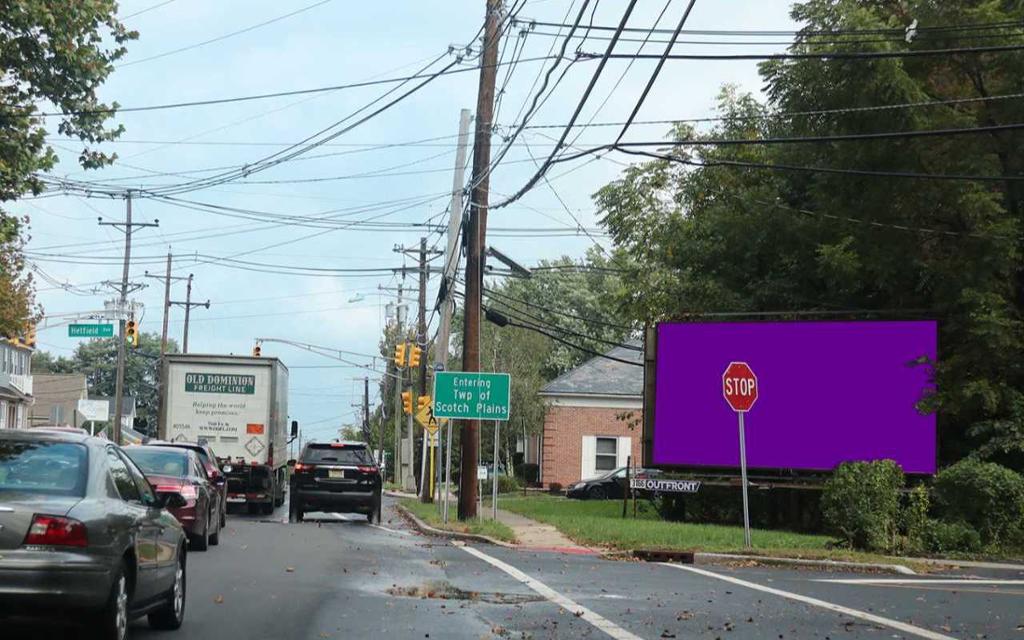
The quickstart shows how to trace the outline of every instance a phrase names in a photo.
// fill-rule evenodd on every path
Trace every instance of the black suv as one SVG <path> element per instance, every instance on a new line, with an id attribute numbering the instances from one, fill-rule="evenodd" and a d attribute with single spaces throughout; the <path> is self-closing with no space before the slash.
<path id="1" fill-rule="evenodd" d="M 370 522 L 381 522 L 382 480 L 380 471 L 366 443 L 334 441 L 330 442 L 306 444 L 294 465 L 290 482 L 290 503 L 289 518 L 291 522 L 302 522 L 305 512 L 356 512 L 365 514 Z"/>

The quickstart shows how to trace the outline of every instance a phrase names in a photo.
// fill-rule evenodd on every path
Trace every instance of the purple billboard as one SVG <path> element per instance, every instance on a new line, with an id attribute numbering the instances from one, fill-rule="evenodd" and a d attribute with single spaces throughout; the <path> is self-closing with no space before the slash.
<path id="1" fill-rule="evenodd" d="M 937 356 L 937 326 L 935 321 L 851 321 L 825 322 L 661 323 L 657 329 L 652 450 L 653 466 L 708 467 L 730 468 L 739 466 L 737 416 L 723 397 L 723 374 L 731 362 L 746 362 L 757 377 L 757 402 L 745 416 L 746 450 L 748 468 L 828 471 L 844 461 L 894 459 L 908 473 L 933 474 L 936 468 L 936 431 L 934 414 L 922 415 L 915 406 L 931 389 L 931 364 Z"/>

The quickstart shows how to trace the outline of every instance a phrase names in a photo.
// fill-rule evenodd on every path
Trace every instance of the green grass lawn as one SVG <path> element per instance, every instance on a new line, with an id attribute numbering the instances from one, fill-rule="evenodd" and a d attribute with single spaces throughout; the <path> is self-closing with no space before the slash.
<path id="1" fill-rule="evenodd" d="M 458 532 L 484 535 L 507 542 L 515 542 L 514 532 L 507 525 L 488 519 L 479 519 L 467 522 L 460 522 L 454 519 L 454 513 L 450 512 L 450 518 L 447 525 L 443 525 L 437 504 L 425 504 L 416 499 L 406 498 L 400 500 L 400 504 L 432 527 Z M 454 504 L 449 507 L 454 509 Z"/>
<path id="2" fill-rule="evenodd" d="M 752 529 L 752 551 L 743 548 L 743 527 L 735 526 L 672 522 L 661 520 L 655 511 L 649 507 L 634 520 L 631 505 L 626 519 L 622 518 L 622 503 L 618 501 L 583 501 L 551 496 L 509 497 L 499 501 L 500 508 L 553 525 L 568 537 L 583 545 L 629 550 L 636 549 L 666 549 L 740 553 L 807 558 L 822 558 L 868 562 L 892 562 L 891 558 L 879 555 L 829 548 L 831 537 L 778 530 Z"/>

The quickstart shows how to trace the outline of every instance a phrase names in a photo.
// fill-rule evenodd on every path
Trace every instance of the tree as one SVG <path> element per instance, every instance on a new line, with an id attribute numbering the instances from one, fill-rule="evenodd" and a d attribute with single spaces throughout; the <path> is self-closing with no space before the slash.
<path id="1" fill-rule="evenodd" d="M 53 2 L 46 0 L 3 0 L 0 6 L 0 141 L 0 203 L 13 200 L 27 193 L 38 194 L 44 187 L 38 173 L 51 169 L 57 162 L 57 154 L 46 143 L 46 117 L 40 114 L 39 102 L 64 114 L 56 128 L 62 135 L 93 143 L 116 138 L 124 127 L 107 128 L 105 124 L 118 104 L 106 105 L 98 100 L 96 91 L 114 69 L 113 63 L 125 53 L 124 43 L 138 36 L 116 20 L 116 0 L 91 0 L 87 2 Z M 26 273 L 21 251 L 28 219 L 11 216 L 0 207 L 0 335 L 13 336 L 23 334 L 26 325 L 39 315 L 39 309 L 34 307 L 31 275 Z M 94 168 L 109 164 L 114 158 L 87 148 L 78 155 L 83 168 Z"/>
<path id="2" fill-rule="evenodd" d="M 106 339 L 95 339 L 80 343 L 70 358 L 61 357 L 55 358 L 50 354 L 37 351 L 33 356 L 33 372 L 38 373 L 80 373 L 86 375 L 89 393 L 95 396 L 111 397 L 115 396 L 117 353 L 117 337 Z M 135 396 L 137 424 L 154 433 L 157 422 L 160 345 L 160 336 L 154 333 L 140 333 L 139 347 L 126 349 L 125 396 Z M 168 340 L 168 353 L 178 353 L 178 347 L 174 340 Z"/>
<path id="3" fill-rule="evenodd" d="M 763 145 L 672 147 L 651 162 L 634 166 L 594 196 L 623 259 L 637 266 L 633 289 L 622 297 L 630 318 L 638 322 L 712 312 L 878 310 L 900 317 L 923 314 L 940 319 L 940 360 L 934 370 L 938 392 L 922 401 L 922 410 L 938 411 L 941 459 L 951 462 L 971 453 L 1019 467 L 1024 459 L 1024 322 L 1024 263 L 1021 259 L 1022 183 L 918 179 L 755 168 L 759 164 L 938 174 L 1017 176 L 1024 167 L 1024 136 L 1015 130 L 990 134 Z M 905 58 L 772 60 L 759 67 L 768 94 L 765 104 L 727 88 L 721 96 L 722 123 L 703 135 L 685 125 L 673 129 L 675 139 L 743 139 L 977 127 L 1019 122 L 1019 102 L 982 98 L 1018 91 L 1024 60 L 1014 52 Z M 984 1 L 967 3 L 813 0 L 795 5 L 792 16 L 809 32 L 861 29 L 901 29 L 916 18 L 924 25 L 1020 22 L 1024 9 L 1018 4 Z M 792 49 L 798 53 L 958 48 L 977 44 L 960 32 L 943 35 L 927 32 L 909 45 L 898 37 L 834 44 L 839 36 L 820 44 L 812 37 L 803 37 Z M 861 107 L 980 98 L 971 102 L 878 110 Z M 985 46 L 1012 42 L 1013 34 L 996 30 Z"/>

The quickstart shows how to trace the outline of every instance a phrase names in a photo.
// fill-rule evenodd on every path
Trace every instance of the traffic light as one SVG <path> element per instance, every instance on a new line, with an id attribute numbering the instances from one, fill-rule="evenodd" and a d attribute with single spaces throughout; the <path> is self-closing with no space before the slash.
<path id="1" fill-rule="evenodd" d="M 406 349 L 407 345 L 403 342 L 395 346 L 394 362 L 398 368 L 404 368 L 406 363 Z"/>
<path id="2" fill-rule="evenodd" d="M 422 350 L 421 348 L 415 345 L 411 345 L 409 353 L 409 364 L 410 368 L 415 368 L 419 366 L 421 358 Z"/>
<path id="3" fill-rule="evenodd" d="M 425 408 L 430 406 L 432 402 L 432 397 L 428 395 L 420 395 L 417 400 L 418 406 L 418 410 L 422 410 Z"/>
<path id="4" fill-rule="evenodd" d="M 404 413 L 408 414 L 412 414 L 412 391 L 404 391 L 401 395 Z"/>
<path id="5" fill-rule="evenodd" d="M 125 326 L 125 338 L 126 342 L 135 347 L 137 347 L 139 343 L 139 339 L 138 328 L 136 320 L 133 317 L 128 319 Z"/>
<path id="6" fill-rule="evenodd" d="M 253 348 L 252 351 L 252 356 L 255 357 L 261 357 L 261 345 L 257 343 Z"/>

